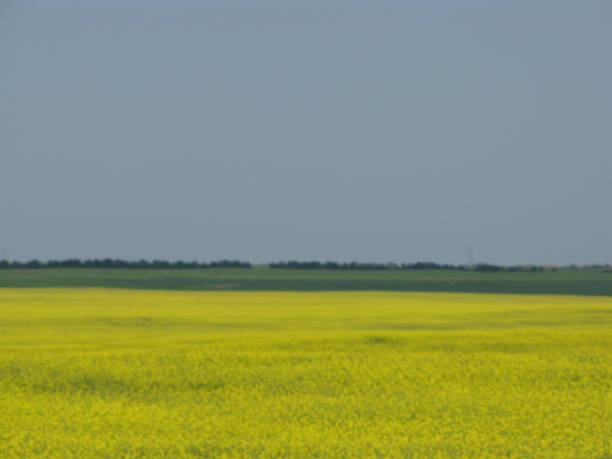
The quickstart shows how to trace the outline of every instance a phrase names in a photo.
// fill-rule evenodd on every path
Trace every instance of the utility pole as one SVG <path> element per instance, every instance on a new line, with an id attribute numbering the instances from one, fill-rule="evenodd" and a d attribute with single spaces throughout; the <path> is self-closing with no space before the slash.
<path id="1" fill-rule="evenodd" d="M 248 260 L 252 267 L 255 263 L 254 257 L 253 250 L 252 248 L 249 248 L 248 253 Z"/>
<path id="2" fill-rule="evenodd" d="M 468 247 L 468 266 L 473 268 L 474 264 L 473 249 L 471 244 L 469 244 Z"/>

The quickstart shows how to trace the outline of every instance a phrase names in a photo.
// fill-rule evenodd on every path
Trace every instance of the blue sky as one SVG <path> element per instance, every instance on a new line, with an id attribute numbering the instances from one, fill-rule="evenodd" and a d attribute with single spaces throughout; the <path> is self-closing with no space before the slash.
<path id="1" fill-rule="evenodd" d="M 12 259 L 90 257 L 193 259 L 248 258 L 251 251 L 257 263 L 288 259 L 467 262 L 467 245 L 472 244 L 476 261 L 506 264 L 612 263 L 612 151 L 612 63 L 610 59 L 612 5 L 609 1 L 237 2 L 53 1 L 3 1 L 0 16 L 0 249 Z"/>

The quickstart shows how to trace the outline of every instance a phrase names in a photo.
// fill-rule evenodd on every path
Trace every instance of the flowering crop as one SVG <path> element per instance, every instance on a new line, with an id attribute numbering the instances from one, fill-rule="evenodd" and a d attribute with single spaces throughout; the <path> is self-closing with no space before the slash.
<path id="1" fill-rule="evenodd" d="M 0 457 L 64 458 L 115 457 L 513 457 L 600 458 L 612 456 L 612 399 L 611 392 L 612 298 L 564 296 L 365 292 L 186 292 L 85 289 L 0 289 Z"/>

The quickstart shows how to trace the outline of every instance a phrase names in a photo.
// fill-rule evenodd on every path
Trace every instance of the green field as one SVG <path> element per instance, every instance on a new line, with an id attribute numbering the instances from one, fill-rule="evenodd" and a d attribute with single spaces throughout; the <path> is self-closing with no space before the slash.
<path id="1" fill-rule="evenodd" d="M 80 458 L 153 457 L 424 457 L 610 458 L 612 454 L 612 361 L 612 298 L 589 296 L 509 295 L 387 292 L 197 292 L 74 288 L 30 289 L 3 288 L 0 297 L 0 457 Z"/>
<path id="2" fill-rule="evenodd" d="M 0 287 L 106 287 L 136 289 L 186 290 L 244 290 L 267 291 L 348 291 L 352 290 L 458 292 L 594 295 L 601 296 L 612 296 L 612 273 L 605 273 L 595 269 L 564 269 L 557 271 L 526 273 L 504 272 L 483 272 L 448 270 L 419 270 L 359 271 L 303 270 L 269 269 L 262 266 L 251 269 L 140 270 L 136 269 L 89 269 L 85 268 L 59 269 L 10 269 L 0 270 Z"/>

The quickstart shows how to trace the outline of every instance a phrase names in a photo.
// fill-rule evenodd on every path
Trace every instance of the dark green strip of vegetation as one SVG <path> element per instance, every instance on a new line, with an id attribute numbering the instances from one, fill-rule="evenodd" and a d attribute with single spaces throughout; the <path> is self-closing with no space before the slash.
<path id="1" fill-rule="evenodd" d="M 309 270 L 316 269 L 339 270 L 416 270 L 457 270 L 464 271 L 469 270 L 487 272 L 498 272 L 502 271 L 511 272 L 540 272 L 546 270 L 558 270 L 558 267 L 546 267 L 538 265 L 529 265 L 505 266 L 482 263 L 471 265 L 463 265 L 441 264 L 430 262 L 402 263 L 373 263 L 353 262 L 341 263 L 330 261 L 326 262 L 310 261 L 305 262 L 295 261 L 273 263 L 268 266 L 273 269 L 292 269 Z"/>
<path id="2" fill-rule="evenodd" d="M 547 270 L 540 272 L 486 272 L 467 270 L 424 269 L 420 270 L 374 270 L 284 269 L 255 266 L 251 268 L 164 269 L 105 269 L 101 268 L 7 269 L 0 270 L 0 287 L 66 287 L 81 288 L 94 287 L 140 289 L 183 290 L 296 291 L 347 291 L 354 290 L 452 292 L 589 295 L 612 296 L 612 274 L 601 269 L 560 269 L 556 271 Z"/>
<path id="3" fill-rule="evenodd" d="M 41 261 L 36 259 L 25 262 L 13 261 L 4 260 L 0 261 L 0 269 L 37 269 L 60 268 L 92 268 L 115 269 L 198 269 L 221 268 L 252 268 L 250 263 L 233 260 L 227 260 L 215 261 L 208 263 L 193 261 L 188 262 L 184 261 L 146 260 L 130 261 L 118 259 L 105 258 L 103 259 L 89 259 L 85 260 L 75 259 L 57 260 Z"/>
<path id="4" fill-rule="evenodd" d="M 472 265 L 463 265 L 441 264 L 430 262 L 402 263 L 385 263 L 351 262 L 342 263 L 330 261 L 325 262 L 313 261 L 284 261 L 270 264 L 269 268 L 273 269 L 296 270 L 333 270 L 366 271 L 413 270 L 447 270 L 489 272 L 532 272 L 555 271 L 562 269 L 598 269 L 604 271 L 612 271 L 610 265 L 593 265 L 580 268 L 575 266 L 567 267 L 532 265 L 526 265 L 506 266 L 483 263 Z M 251 263 L 234 260 L 228 260 L 214 261 L 209 263 L 193 261 L 186 261 L 144 260 L 132 261 L 119 259 L 105 258 L 103 259 L 89 259 L 85 260 L 75 259 L 41 261 L 36 259 L 25 262 L 4 260 L 0 260 L 0 269 L 29 269 L 76 268 L 131 269 L 179 269 L 252 268 Z"/>

